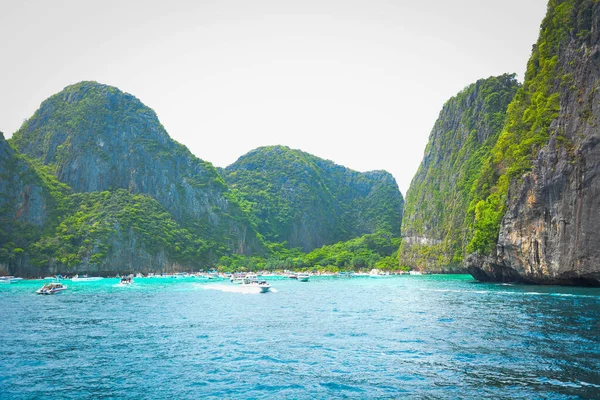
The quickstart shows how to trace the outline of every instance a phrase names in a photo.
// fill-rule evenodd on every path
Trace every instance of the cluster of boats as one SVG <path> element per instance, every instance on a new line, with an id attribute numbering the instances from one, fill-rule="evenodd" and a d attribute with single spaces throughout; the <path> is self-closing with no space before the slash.
<path id="1" fill-rule="evenodd" d="M 234 274 L 230 276 L 231 283 L 245 285 L 258 288 L 262 294 L 269 291 L 271 287 L 269 283 L 265 280 L 259 280 L 257 274 Z M 67 290 L 67 286 L 59 282 L 58 282 L 62 277 L 58 276 L 56 277 L 46 277 L 45 280 L 51 280 L 52 282 L 44 284 L 36 293 L 45 295 L 54 294 L 62 291 Z M 76 275 L 70 279 L 74 282 L 89 282 L 105 279 L 101 277 L 92 277 L 85 275 L 81 277 Z M 118 286 L 127 286 L 134 283 L 133 274 L 121 277 Z M 146 277 L 151 278 L 155 277 L 160 278 L 183 277 L 191 277 L 196 275 L 185 274 L 163 275 L 158 275 L 150 274 Z M 140 273 L 136 277 L 143 277 Z M 220 277 L 218 278 L 211 278 L 214 279 L 223 279 Z"/>
<path id="2" fill-rule="evenodd" d="M 231 283 L 249 286 L 259 288 L 261 293 L 267 293 L 271 288 L 270 284 L 263 278 L 267 277 L 288 278 L 297 280 L 301 282 L 307 282 L 311 278 L 311 274 L 304 272 L 299 272 L 287 271 L 276 273 L 263 271 L 260 280 L 258 275 L 254 273 L 247 273 L 221 274 L 216 271 L 211 271 L 207 272 L 163 274 L 158 274 L 148 273 L 146 276 L 139 273 L 135 275 L 135 278 L 191 278 L 207 280 L 216 280 L 229 279 Z M 399 274 L 398 272 L 392 273 L 373 268 L 369 273 L 363 272 L 346 271 L 335 274 L 319 273 L 315 271 L 315 275 L 325 276 L 352 277 L 363 277 L 380 278 L 393 276 Z M 39 294 L 54 294 L 62 291 L 67 290 L 67 286 L 58 282 L 69 278 L 59 275 L 46 277 L 44 279 L 51 282 L 46 284 L 35 292 Z M 85 275 L 74 275 L 69 279 L 73 282 L 91 282 L 105 279 L 102 277 L 91 276 Z M 134 274 L 121 277 L 117 275 L 120 280 L 119 286 L 127 286 L 133 284 Z M 0 276 L 0 283 L 18 283 L 24 279 L 13 276 Z M 420 275 L 424 273 L 417 271 L 413 271 L 407 272 L 403 271 L 400 274 Z"/>

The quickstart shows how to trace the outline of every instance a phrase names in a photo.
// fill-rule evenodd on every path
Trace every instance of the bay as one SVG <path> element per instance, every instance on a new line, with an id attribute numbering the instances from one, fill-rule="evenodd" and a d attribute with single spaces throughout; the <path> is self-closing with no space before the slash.
<path id="1" fill-rule="evenodd" d="M 468 275 L 429 275 L 382 278 L 335 278 L 313 277 L 308 283 L 285 279 L 269 280 L 274 291 L 262 295 L 225 282 L 202 282 L 192 279 L 138 278 L 130 287 L 119 287 L 117 278 L 91 282 L 66 282 L 69 290 L 53 296 L 39 296 L 34 293 L 44 282 L 30 281 L 0 286 L 0 399 L 32 399 L 50 395 L 61 398 L 111 398 L 132 399 L 155 398 L 441 398 L 596 398 L 600 396 L 600 289 L 490 284 L 477 283 Z"/>

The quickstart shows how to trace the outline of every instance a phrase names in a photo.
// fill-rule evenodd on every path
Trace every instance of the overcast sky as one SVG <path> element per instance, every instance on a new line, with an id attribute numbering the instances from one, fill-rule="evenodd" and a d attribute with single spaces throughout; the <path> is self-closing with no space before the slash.
<path id="1" fill-rule="evenodd" d="M 350 0 L 112 1 L 18 1 L 3 1 L 0 8 L 0 129 L 9 138 L 47 97 L 78 81 L 91 80 L 112 85 L 132 94 L 154 110 L 170 135 L 199 157 L 224 168 L 245 153 L 259 146 L 281 144 L 300 149 L 359 171 L 383 169 L 393 173 L 404 195 L 422 158 L 429 133 L 445 101 L 477 79 L 514 71 L 521 80 L 546 9 L 546 0 L 370 0 L 358 1 Z"/>

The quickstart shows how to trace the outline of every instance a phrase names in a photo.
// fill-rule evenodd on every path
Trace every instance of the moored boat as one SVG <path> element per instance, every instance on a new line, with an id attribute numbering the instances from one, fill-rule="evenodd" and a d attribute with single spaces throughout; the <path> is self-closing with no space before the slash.
<path id="1" fill-rule="evenodd" d="M 310 276 L 308 273 L 298 273 L 297 276 L 298 281 L 305 282 L 307 282 L 309 280 Z"/>
<path id="2" fill-rule="evenodd" d="M 57 293 L 63 291 L 67 289 L 67 286 L 60 283 L 49 283 L 47 284 L 46 284 L 36 291 L 36 293 L 45 295 L 49 295 Z"/>
<path id="3" fill-rule="evenodd" d="M 80 282 L 86 282 L 102 280 L 104 278 L 100 277 L 90 277 L 87 275 L 85 275 L 81 277 L 77 275 L 76 275 L 71 278 L 71 281 Z"/>
<path id="4" fill-rule="evenodd" d="M 23 278 L 11 276 L 3 276 L 1 277 L 0 278 L 0 283 L 6 283 L 8 284 L 17 283 L 23 280 Z"/>
<path id="5" fill-rule="evenodd" d="M 370 277 L 373 278 L 382 278 L 391 276 L 388 274 L 390 273 L 385 273 L 382 271 L 378 269 L 372 269 L 369 274 Z"/>

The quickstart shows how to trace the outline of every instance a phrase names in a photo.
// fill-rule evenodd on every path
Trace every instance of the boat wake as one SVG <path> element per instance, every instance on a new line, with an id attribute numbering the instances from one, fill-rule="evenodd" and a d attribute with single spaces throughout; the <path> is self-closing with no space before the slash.
<path id="1" fill-rule="evenodd" d="M 249 285 L 236 285 L 214 284 L 212 285 L 195 285 L 198 287 L 203 289 L 212 290 L 216 290 L 224 292 L 236 293 L 247 294 L 260 294 L 261 292 L 260 287 L 253 286 Z M 277 290 L 271 287 L 270 292 L 277 292 Z"/>

